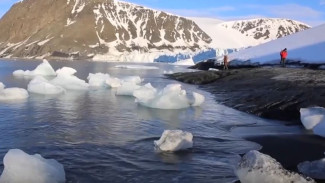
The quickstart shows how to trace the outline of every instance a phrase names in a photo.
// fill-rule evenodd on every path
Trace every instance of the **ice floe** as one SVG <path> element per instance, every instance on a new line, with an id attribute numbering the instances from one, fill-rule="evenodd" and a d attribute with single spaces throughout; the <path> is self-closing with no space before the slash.
<path id="1" fill-rule="evenodd" d="M 141 87 L 142 86 L 140 86 L 137 84 L 133 82 L 122 82 L 120 87 L 117 88 L 116 95 L 122 95 L 129 96 L 133 96 L 133 92 Z"/>
<path id="2" fill-rule="evenodd" d="M 300 115 L 301 121 L 306 129 L 309 130 L 313 129 L 316 125 L 324 120 L 325 120 L 324 115 L 325 117 L 325 108 L 319 107 L 312 107 L 310 108 L 301 108 L 300 111 Z"/>
<path id="3" fill-rule="evenodd" d="M 197 106 L 201 105 L 204 101 L 204 96 L 201 95 L 197 93 L 193 93 L 193 100 L 190 99 L 187 95 L 186 91 L 182 89 L 180 84 L 171 84 L 166 86 L 163 90 L 159 91 L 155 89 L 150 85 L 144 87 L 139 90 L 134 92 L 134 96 L 136 97 L 136 102 L 137 102 L 141 105 L 152 108 L 167 109 L 179 109 L 186 108 L 192 106 Z M 150 95 L 148 95 L 148 92 L 150 92 Z"/>
<path id="4" fill-rule="evenodd" d="M 36 75 L 45 76 L 55 76 L 56 74 L 55 70 L 52 67 L 47 60 L 43 60 L 43 63 L 42 63 L 35 68 L 35 69 L 31 71 L 29 70 L 24 71 L 22 70 L 17 70 L 13 72 L 13 75 L 16 76 L 38 76 Z"/>
<path id="5" fill-rule="evenodd" d="M 7 101 L 20 100 L 25 99 L 29 97 L 28 91 L 22 88 L 5 88 L 5 86 L 1 81 L 0 83 L 0 101 Z"/>
<path id="6" fill-rule="evenodd" d="M 318 160 L 310 162 L 310 161 L 303 162 L 299 164 L 298 163 L 298 168 L 299 172 L 300 172 L 305 175 L 316 179 L 320 179 L 325 180 L 325 158 Z"/>
<path id="7" fill-rule="evenodd" d="M 155 148 L 158 150 L 163 151 L 169 151 L 173 152 L 183 150 L 188 149 L 193 147 L 193 136 L 191 133 L 179 130 L 165 130 L 162 135 L 160 139 L 158 141 L 154 141 Z"/>
<path id="8" fill-rule="evenodd" d="M 27 90 L 32 93 L 34 93 L 46 95 L 53 95 L 60 94 L 65 92 L 65 89 L 60 86 L 55 85 L 49 82 L 48 80 L 41 76 L 38 76 L 31 80 L 27 87 Z"/>
<path id="9" fill-rule="evenodd" d="M 92 87 L 105 87 L 107 85 L 106 82 L 107 79 L 110 79 L 110 75 L 108 74 L 98 73 L 94 74 L 90 73 L 87 79 L 88 79 L 89 86 Z"/>
<path id="10" fill-rule="evenodd" d="M 235 170 L 235 172 L 241 183 L 286 183 L 290 182 L 309 183 L 314 183 L 315 181 L 309 178 L 306 178 L 298 174 L 299 173 L 290 172 L 284 169 L 281 164 L 271 157 L 254 150 L 245 154 L 240 161 Z"/>
<path id="11" fill-rule="evenodd" d="M 117 88 L 121 86 L 122 84 L 122 82 L 119 78 L 111 77 L 107 79 L 106 79 L 105 83 L 110 87 L 113 88 Z"/>
<path id="12" fill-rule="evenodd" d="M 63 165 L 62 165 L 55 160 L 51 159 L 44 159 L 41 155 L 37 154 L 33 155 L 29 155 L 21 150 L 17 149 L 13 149 L 8 151 L 8 152 L 5 156 L 3 161 L 4 165 L 4 170 L 0 178 L 1 183 L 65 183 L 65 173 Z"/>
<path id="13" fill-rule="evenodd" d="M 320 136 L 325 137 L 325 108 L 319 107 L 313 107 L 309 108 L 302 108 L 300 109 L 301 121 L 306 129 L 309 130 L 313 130 L 313 133 Z"/>
<path id="14" fill-rule="evenodd" d="M 56 71 L 57 75 L 57 77 L 50 81 L 51 83 L 55 85 L 60 86 L 68 90 L 86 90 L 89 88 L 89 84 L 85 82 L 86 81 L 80 79 L 73 75 L 77 72 L 75 69 L 68 67 L 64 67 L 60 69 L 59 69 Z"/>

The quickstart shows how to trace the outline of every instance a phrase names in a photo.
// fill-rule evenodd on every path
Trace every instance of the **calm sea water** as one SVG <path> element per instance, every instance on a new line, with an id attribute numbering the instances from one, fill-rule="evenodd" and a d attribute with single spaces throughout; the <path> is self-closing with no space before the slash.
<path id="1" fill-rule="evenodd" d="M 114 90 L 109 89 L 91 90 L 84 92 L 70 91 L 63 95 L 51 97 L 33 94 L 25 101 L 10 103 L 0 103 L 0 171 L 3 169 L 2 158 L 9 149 L 18 148 L 30 154 L 38 153 L 47 158 L 53 158 L 63 164 L 66 172 L 67 182 L 80 182 L 84 183 L 97 182 L 211 182 L 233 182 L 237 179 L 232 169 L 239 159 L 239 155 L 251 150 L 261 148 L 258 144 L 244 140 L 243 136 L 270 133 L 284 134 L 295 133 L 300 129 L 293 127 L 285 127 L 275 122 L 270 122 L 232 109 L 219 104 L 211 94 L 200 90 L 195 86 L 182 84 L 187 91 L 197 91 L 206 97 L 205 103 L 200 107 L 177 110 L 163 110 L 146 108 L 136 104 L 133 97 L 115 96 Z M 145 64 L 147 65 L 159 67 L 159 70 L 146 70 L 140 69 L 134 70 L 113 68 L 122 63 L 66 62 L 51 61 L 51 65 L 56 69 L 66 66 L 76 68 L 78 78 L 86 80 L 89 73 L 103 72 L 118 77 L 132 75 L 137 75 L 144 79 L 144 83 L 150 82 L 154 87 L 162 88 L 171 83 L 178 83 L 175 81 L 166 79 L 163 74 L 164 71 L 188 71 L 183 67 L 165 64 Z M 158 139 L 165 129 L 178 129 L 191 132 L 194 136 L 194 145 L 193 149 L 177 153 L 159 153 L 154 150 L 153 141 Z M 33 70 L 41 61 L 14 61 L 0 60 L 0 81 L 8 87 L 17 87 L 26 88 L 31 78 L 19 78 L 12 76 L 12 71 L 20 69 Z"/>

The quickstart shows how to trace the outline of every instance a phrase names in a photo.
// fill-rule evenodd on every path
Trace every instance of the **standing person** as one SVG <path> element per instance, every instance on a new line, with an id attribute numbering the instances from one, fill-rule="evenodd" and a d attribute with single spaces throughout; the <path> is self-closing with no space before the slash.
<path id="1" fill-rule="evenodd" d="M 224 55 L 224 65 L 223 69 L 226 70 L 228 70 L 228 56 L 226 55 Z"/>
<path id="2" fill-rule="evenodd" d="M 285 64 L 288 52 L 287 54 L 287 48 L 286 48 L 280 52 L 281 59 L 281 63 L 284 68 L 285 66 Z"/>

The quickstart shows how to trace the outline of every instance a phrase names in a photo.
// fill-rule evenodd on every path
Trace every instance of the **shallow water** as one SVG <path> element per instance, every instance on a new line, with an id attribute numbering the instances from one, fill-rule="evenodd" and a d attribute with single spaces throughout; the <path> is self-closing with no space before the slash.
<path id="1" fill-rule="evenodd" d="M 2 164 L 2 158 L 9 149 L 18 148 L 30 154 L 39 153 L 44 157 L 55 159 L 64 165 L 68 182 L 206 182 L 233 182 L 237 180 L 233 172 L 233 167 L 238 160 L 239 155 L 251 150 L 261 148 L 258 144 L 244 140 L 242 137 L 249 135 L 255 135 L 269 133 L 284 134 L 299 133 L 300 129 L 296 127 L 288 127 L 228 108 L 218 104 L 213 96 L 190 85 L 182 84 L 184 89 L 201 93 L 206 97 L 205 103 L 200 107 L 177 110 L 167 110 L 151 109 L 136 105 L 133 97 L 115 96 L 114 90 L 108 89 L 91 90 L 84 92 L 70 91 L 63 95 L 51 97 L 33 94 L 26 100 L 9 103 L 0 103 L 0 158 Z M 55 70 L 64 66 L 73 67 L 78 71 L 76 75 L 80 78 L 85 80 L 89 73 L 104 72 L 116 77 L 131 75 L 138 75 L 144 79 L 144 83 L 150 82 L 155 87 L 162 88 L 171 83 L 177 83 L 177 81 L 168 80 L 163 75 L 163 71 L 187 71 L 184 67 L 165 64 L 145 64 L 149 66 L 155 66 L 161 68 L 157 70 L 113 68 L 119 63 L 106 63 L 78 62 L 50 62 Z M 191 132 L 194 136 L 194 149 L 177 153 L 155 153 L 153 141 L 158 139 L 165 129 L 178 129 Z M 41 61 L 10 61 L 0 60 L 0 81 L 8 87 L 17 87 L 26 88 L 31 78 L 19 78 L 12 76 L 12 71 L 20 69 L 33 70 Z"/>

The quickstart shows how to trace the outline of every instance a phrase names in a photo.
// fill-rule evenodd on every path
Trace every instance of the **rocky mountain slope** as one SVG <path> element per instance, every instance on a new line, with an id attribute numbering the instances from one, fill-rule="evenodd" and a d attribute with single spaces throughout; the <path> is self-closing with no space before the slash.
<path id="1" fill-rule="evenodd" d="M 36 58 L 53 57 L 67 59 L 69 58 L 119 61 L 126 61 L 129 59 L 137 59 L 128 55 L 135 52 L 139 55 L 153 51 L 160 52 L 164 51 L 186 50 L 193 51 L 201 49 L 207 46 L 213 40 L 191 20 L 129 3 L 115 0 L 24 0 L 15 4 L 3 17 L 0 21 L 0 57 L 13 57 Z M 141 58 L 142 61 L 147 58 Z"/>

